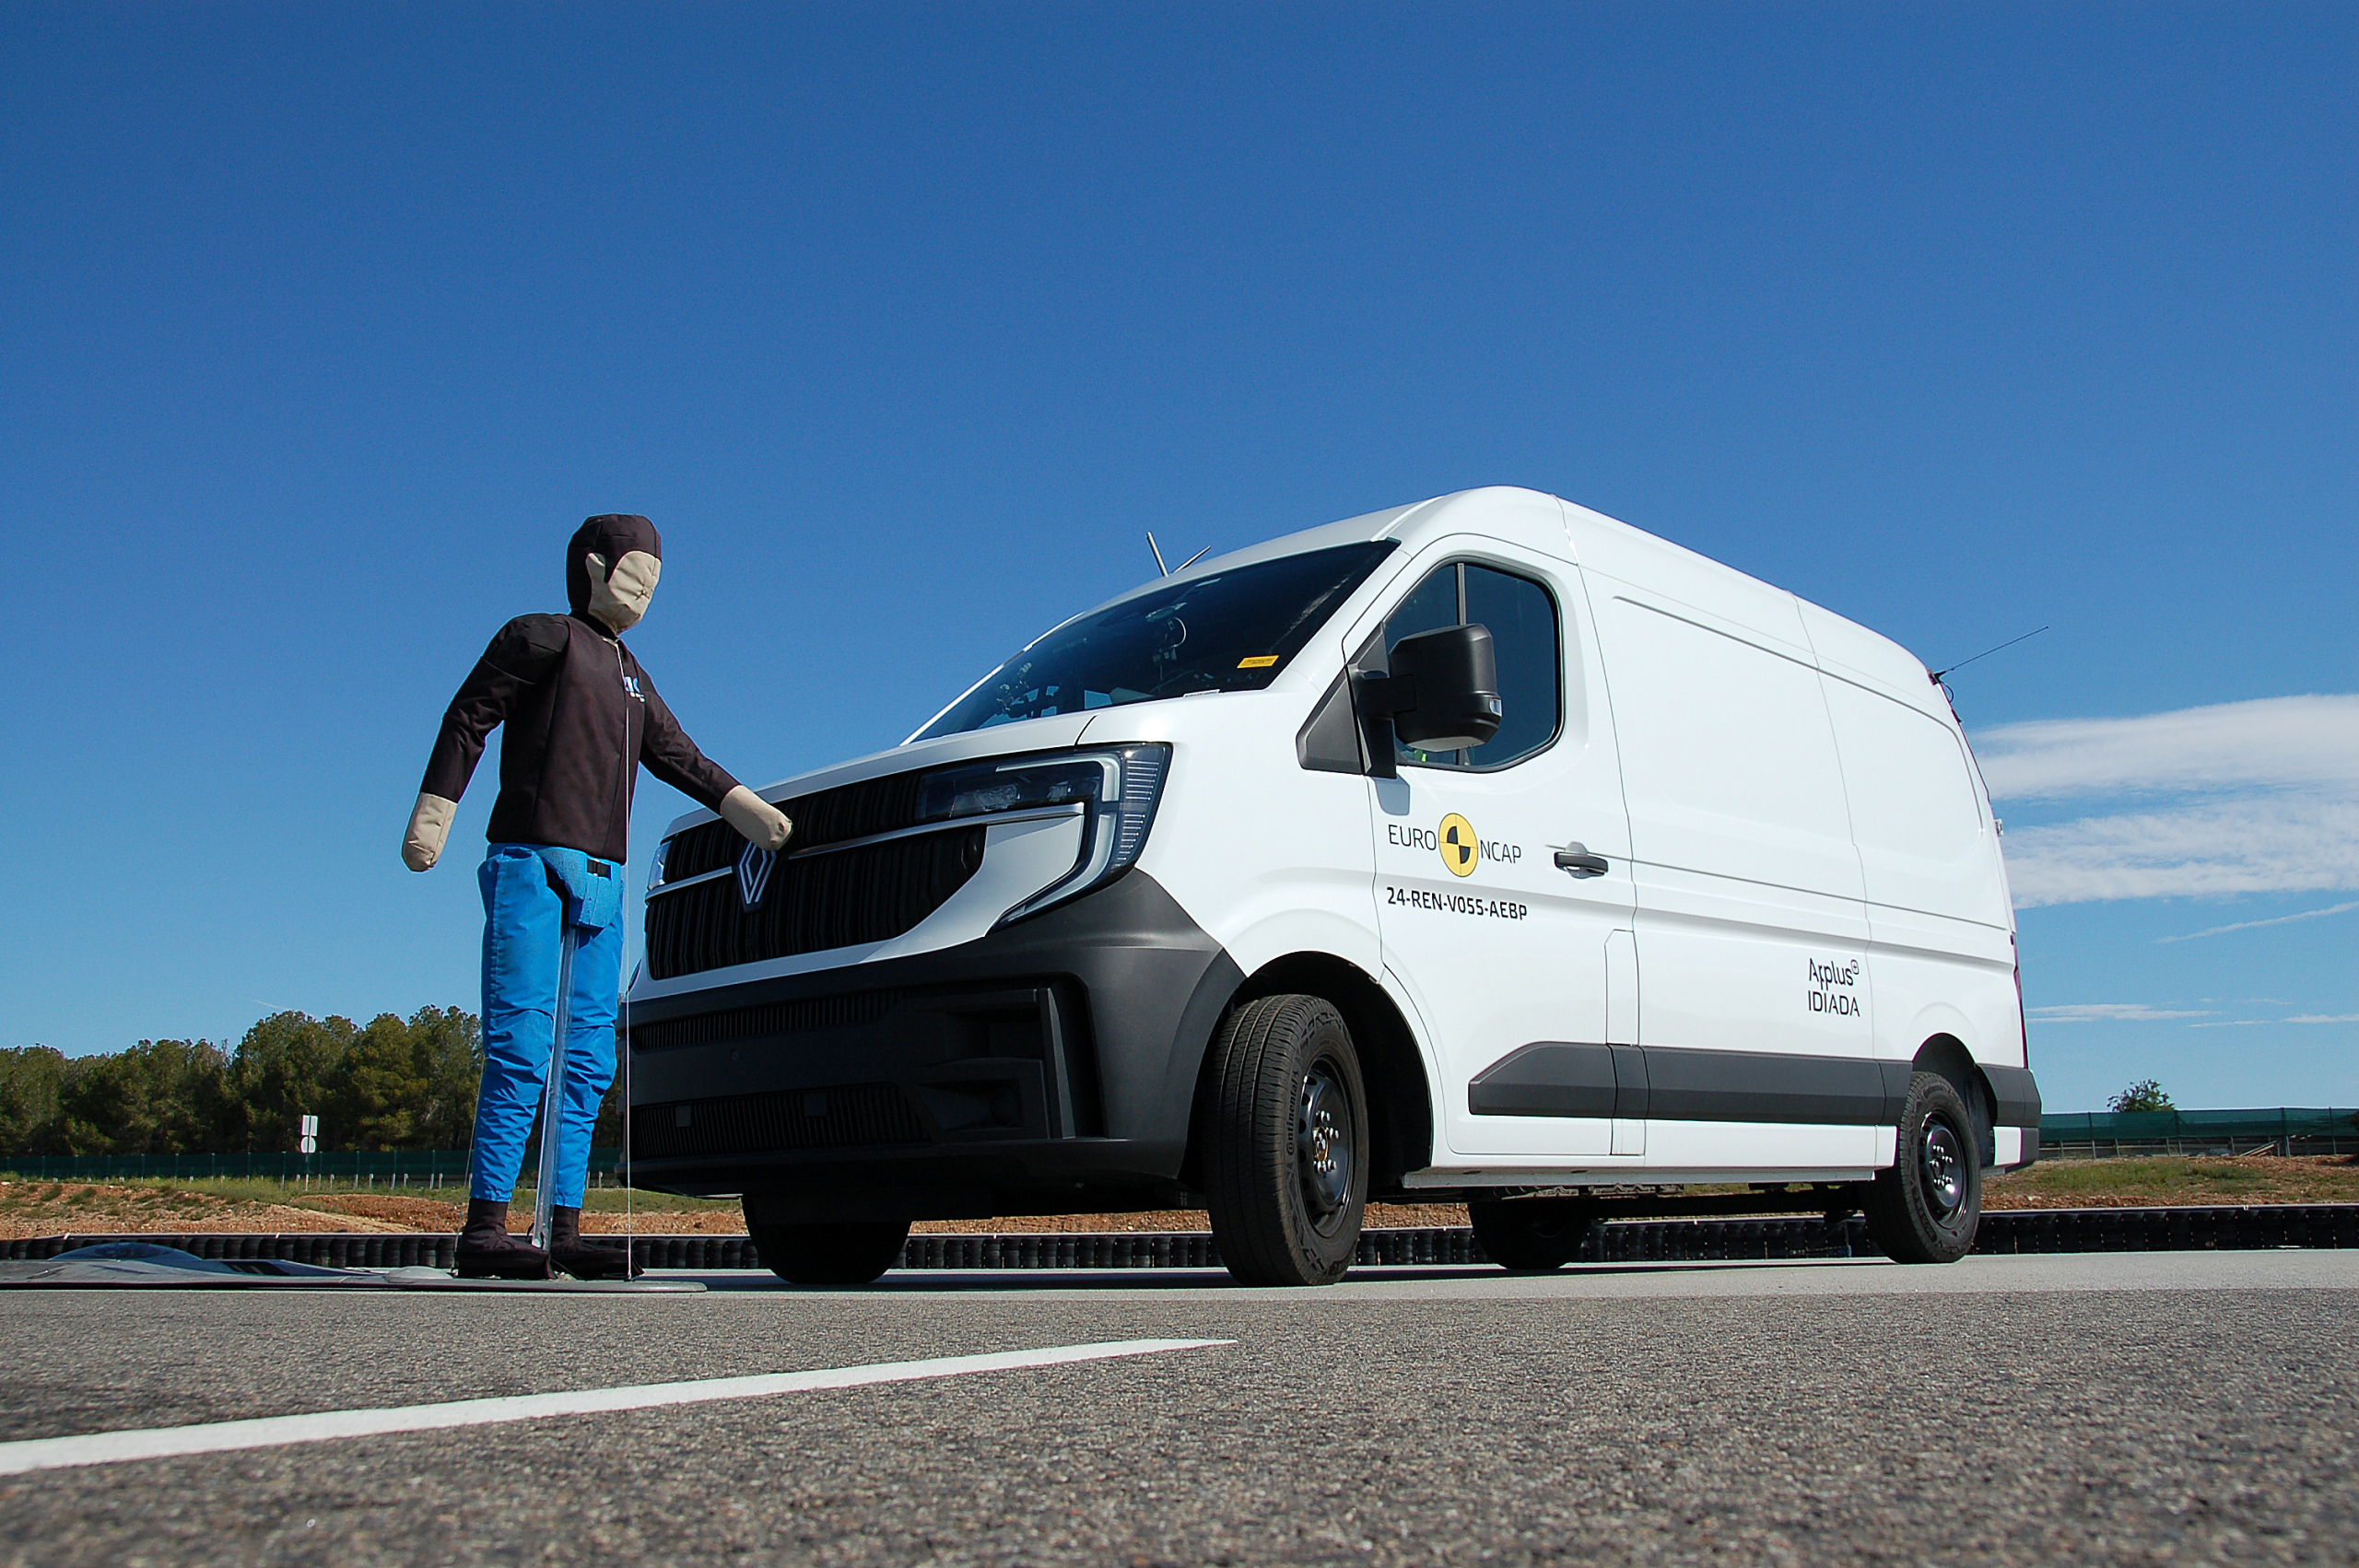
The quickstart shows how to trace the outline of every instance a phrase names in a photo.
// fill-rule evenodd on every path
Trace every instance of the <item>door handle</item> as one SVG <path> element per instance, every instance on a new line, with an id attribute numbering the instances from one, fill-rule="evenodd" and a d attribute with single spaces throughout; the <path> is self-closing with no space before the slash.
<path id="1" fill-rule="evenodd" d="M 1609 863 L 1605 857 L 1589 852 L 1584 845 L 1576 841 L 1555 851 L 1554 860 L 1555 866 L 1579 879 L 1605 875 L 1609 870 Z"/>

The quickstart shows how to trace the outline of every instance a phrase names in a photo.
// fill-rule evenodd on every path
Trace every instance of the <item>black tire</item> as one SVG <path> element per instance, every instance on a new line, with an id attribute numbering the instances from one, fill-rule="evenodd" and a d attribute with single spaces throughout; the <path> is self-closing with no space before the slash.
<path id="1" fill-rule="evenodd" d="M 1250 1001 L 1230 1013 L 1213 1043 L 1205 1110 L 1204 1185 L 1215 1242 L 1229 1273 L 1244 1284 L 1300 1286 L 1331 1284 L 1344 1276 L 1356 1250 L 1369 1179 L 1368 1119 L 1364 1084 L 1347 1027 L 1336 1008 L 1318 997 L 1280 994 Z"/>
<path id="2" fill-rule="evenodd" d="M 909 1221 L 801 1224 L 762 1224 L 748 1221 L 748 1231 L 763 1264 L 786 1281 L 801 1285 L 831 1286 L 861 1285 L 874 1281 L 898 1261 L 910 1230 Z"/>
<path id="3" fill-rule="evenodd" d="M 1907 1106 L 1898 1128 L 1895 1164 L 1875 1177 L 1865 1212 L 1871 1239 L 1893 1259 L 1906 1263 L 1948 1263 L 1970 1251 L 1979 1222 L 1983 1157 L 1974 1119 L 1955 1087 L 1940 1075 L 1919 1071 L 1912 1076 Z"/>
<path id="4" fill-rule="evenodd" d="M 1593 1201 L 1576 1198 L 1470 1200 L 1467 1206 L 1474 1236 L 1490 1260 L 1511 1272 L 1549 1272 L 1573 1260 L 1598 1223 L 1600 1212 Z"/>

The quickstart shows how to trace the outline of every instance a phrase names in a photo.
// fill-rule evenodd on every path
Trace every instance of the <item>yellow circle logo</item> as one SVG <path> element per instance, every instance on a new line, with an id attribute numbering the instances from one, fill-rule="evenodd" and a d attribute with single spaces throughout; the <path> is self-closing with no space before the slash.
<path id="1" fill-rule="evenodd" d="M 1462 878 L 1472 875 L 1479 861 L 1480 852 L 1474 831 L 1470 822 L 1461 815 L 1452 813 L 1443 819 L 1438 828 L 1438 848 L 1446 866 L 1455 875 Z"/>

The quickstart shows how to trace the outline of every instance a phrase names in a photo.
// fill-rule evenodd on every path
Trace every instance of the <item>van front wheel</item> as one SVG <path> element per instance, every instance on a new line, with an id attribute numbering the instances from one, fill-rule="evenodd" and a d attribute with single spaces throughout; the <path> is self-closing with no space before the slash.
<path id="1" fill-rule="evenodd" d="M 1980 1215 L 1982 1152 L 1977 1139 L 1974 1120 L 1954 1084 L 1940 1075 L 1919 1071 L 1912 1076 L 1907 1106 L 1897 1131 L 1895 1164 L 1875 1177 L 1865 1212 L 1871 1238 L 1894 1260 L 1907 1263 L 1948 1263 L 1963 1257 L 1971 1248 Z"/>
<path id="2" fill-rule="evenodd" d="M 1231 1012 L 1213 1044 L 1203 1165 L 1213 1231 L 1225 1265 L 1241 1283 L 1260 1285 L 1320 1285 L 1341 1280 L 1356 1253 L 1368 1184 L 1368 1120 L 1364 1085 L 1348 1030 L 1338 1010 L 1321 998 L 1280 994 L 1251 1000 Z"/>

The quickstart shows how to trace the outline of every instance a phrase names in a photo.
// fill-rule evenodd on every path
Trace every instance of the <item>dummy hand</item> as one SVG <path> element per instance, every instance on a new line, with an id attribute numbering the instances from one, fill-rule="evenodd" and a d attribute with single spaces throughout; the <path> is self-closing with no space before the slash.
<path id="1" fill-rule="evenodd" d="M 421 872 L 430 869 L 440 857 L 456 810 L 456 802 L 429 793 L 420 793 L 409 821 L 403 848 L 403 860 L 410 870 Z"/>
<path id="2" fill-rule="evenodd" d="M 743 837 L 759 848 L 775 852 L 784 848 L 793 829 L 790 818 L 741 784 L 732 790 L 720 804 L 720 814 Z"/>

